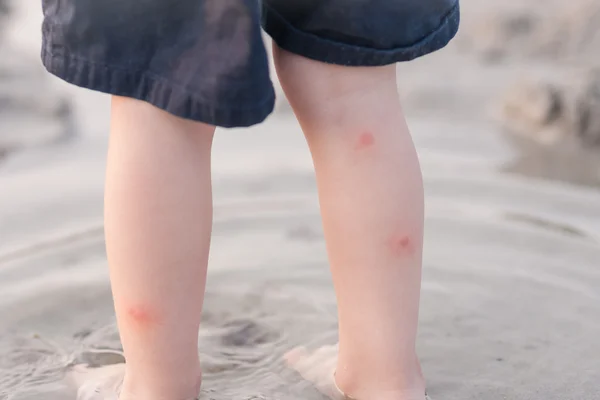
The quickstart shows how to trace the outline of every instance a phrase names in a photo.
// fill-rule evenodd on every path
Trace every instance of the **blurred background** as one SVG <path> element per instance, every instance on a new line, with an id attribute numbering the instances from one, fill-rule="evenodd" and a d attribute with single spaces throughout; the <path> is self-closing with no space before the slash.
<path id="1" fill-rule="evenodd" d="M 443 51 L 399 66 L 399 91 L 424 171 L 426 190 L 426 235 L 420 351 L 432 396 L 445 400 L 486 399 L 545 400 L 600 399 L 600 93 L 600 0 L 462 0 L 462 27 L 456 39 Z M 109 119 L 109 96 L 68 86 L 45 72 L 39 59 L 42 11 L 38 0 L 0 0 L 0 399 L 75 399 L 62 382 L 66 368 L 76 362 L 106 365 L 123 361 L 113 318 L 102 235 L 103 183 Z M 206 317 L 200 340 L 213 398 L 264 398 L 295 399 L 318 398 L 279 365 L 278 356 L 287 348 L 310 337 L 316 342 L 335 342 L 335 305 L 330 285 L 310 157 L 300 129 L 278 85 L 276 112 L 263 124 L 244 130 L 218 130 L 214 149 L 215 235 L 212 247 Z M 228 339 L 242 336 L 245 347 Z"/>

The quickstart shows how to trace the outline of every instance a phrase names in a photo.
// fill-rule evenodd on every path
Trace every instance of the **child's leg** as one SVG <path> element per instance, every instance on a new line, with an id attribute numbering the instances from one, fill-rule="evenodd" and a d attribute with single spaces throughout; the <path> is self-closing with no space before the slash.
<path id="1" fill-rule="evenodd" d="M 312 153 L 317 177 L 324 228 L 339 310 L 339 353 L 324 348 L 311 355 L 301 348 L 288 354 L 288 362 L 308 379 L 314 381 L 321 390 L 329 392 L 334 368 L 338 387 L 349 396 L 361 400 L 423 400 L 425 396 L 424 382 L 415 350 L 420 292 L 423 226 L 423 186 L 418 159 L 401 110 L 397 92 L 395 67 L 359 68 L 328 65 L 297 56 L 279 49 L 275 49 L 277 71 L 286 93 L 302 126 Z"/>
<path id="2" fill-rule="evenodd" d="M 106 184 L 105 224 L 107 248 L 116 313 L 127 365 L 121 399 L 168 400 L 194 399 L 198 394 L 201 377 L 197 346 L 199 323 L 203 299 L 212 220 L 212 202 L 210 172 L 210 156 L 214 127 L 177 118 L 146 103 L 126 98 L 114 97 L 112 108 L 112 121 Z"/>

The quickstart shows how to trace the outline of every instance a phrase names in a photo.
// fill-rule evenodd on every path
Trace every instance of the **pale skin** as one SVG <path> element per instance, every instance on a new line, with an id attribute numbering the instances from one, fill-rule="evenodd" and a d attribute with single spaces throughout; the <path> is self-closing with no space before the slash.
<path id="1" fill-rule="evenodd" d="M 306 137 L 314 161 L 326 243 L 338 306 L 339 324 L 339 345 L 309 351 L 303 348 L 292 349 L 286 356 L 287 364 L 332 399 L 351 398 L 361 400 L 425 400 L 425 384 L 415 349 L 420 292 L 423 230 L 423 186 L 417 155 L 401 111 L 397 91 L 395 67 L 357 68 L 327 65 L 274 48 L 278 76 Z M 197 344 L 206 274 L 212 219 L 210 156 L 214 127 L 180 119 L 137 100 L 114 97 L 106 188 L 106 241 L 117 320 L 127 362 L 119 400 L 191 400 L 197 397 L 202 379 Z M 124 373 L 113 367 L 105 376 Z"/>

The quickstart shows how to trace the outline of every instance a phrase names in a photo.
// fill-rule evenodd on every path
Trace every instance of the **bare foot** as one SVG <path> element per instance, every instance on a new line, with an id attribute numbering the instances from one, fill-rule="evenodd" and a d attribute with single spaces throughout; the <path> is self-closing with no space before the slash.
<path id="1" fill-rule="evenodd" d="M 288 352 L 284 357 L 288 366 L 296 371 L 306 380 L 312 383 L 318 391 L 333 400 L 353 400 L 353 398 L 343 392 L 336 382 L 335 376 L 338 354 L 338 345 L 333 345 L 321 347 L 313 352 L 309 352 L 303 347 L 298 347 Z M 396 396 L 388 392 L 389 398 L 394 398 L 398 400 L 405 399 L 432 400 L 425 394 L 419 394 L 414 395 L 414 390 L 412 395 L 405 392 Z M 382 398 L 378 394 L 372 398 Z M 371 400 L 369 399 L 360 399 L 363 400 Z"/>
<path id="2" fill-rule="evenodd" d="M 350 399 L 338 387 L 335 381 L 335 371 L 337 363 L 337 358 L 338 350 L 337 346 L 324 346 L 313 352 L 309 353 L 304 347 L 298 347 L 292 350 L 285 355 L 285 360 L 289 367 L 295 370 L 306 380 L 310 382 L 323 394 L 334 400 L 341 400 Z"/>
<path id="3" fill-rule="evenodd" d="M 67 379 L 70 384 L 74 385 L 77 391 L 77 400 L 118 400 L 122 385 L 125 369 L 125 364 L 117 364 L 94 368 L 90 368 L 84 365 L 75 365 L 67 375 Z"/>
<path id="4" fill-rule="evenodd" d="M 74 386 L 77 392 L 77 396 L 76 400 L 129 400 L 150 399 L 147 395 L 142 396 L 132 394 L 124 389 L 125 364 L 121 363 L 97 368 L 90 368 L 85 365 L 75 365 L 67 375 L 68 384 Z M 165 399 L 164 397 L 152 397 L 154 398 Z M 188 400 L 198 400 L 195 398 Z"/>

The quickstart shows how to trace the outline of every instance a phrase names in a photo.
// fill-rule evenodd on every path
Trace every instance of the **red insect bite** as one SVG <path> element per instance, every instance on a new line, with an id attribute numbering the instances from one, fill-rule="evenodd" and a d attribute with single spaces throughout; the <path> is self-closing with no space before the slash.
<path id="1" fill-rule="evenodd" d="M 359 150 L 365 149 L 370 147 L 374 145 L 375 141 L 375 139 L 374 135 L 370 132 L 363 132 L 359 137 L 356 145 L 356 149 Z"/>
<path id="2" fill-rule="evenodd" d="M 389 246 L 391 251 L 393 255 L 397 257 L 408 256 L 412 256 L 414 253 L 414 246 L 409 236 L 395 236 L 390 239 Z"/>
<path id="3" fill-rule="evenodd" d="M 142 306 L 132 306 L 126 311 L 130 321 L 141 327 L 147 327 L 154 326 L 158 324 L 160 319 L 157 314 L 146 307 Z"/>

